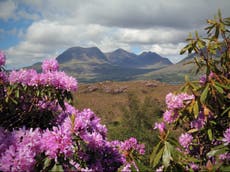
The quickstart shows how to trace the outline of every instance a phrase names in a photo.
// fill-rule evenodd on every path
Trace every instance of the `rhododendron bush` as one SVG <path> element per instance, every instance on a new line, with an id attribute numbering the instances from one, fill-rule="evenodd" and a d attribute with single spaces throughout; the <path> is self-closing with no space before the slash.
<path id="1" fill-rule="evenodd" d="M 6 72 L 4 68 L 6 58 L 3 52 L 0 51 L 0 146 L 0 171 L 95 171 L 116 171 L 118 170 L 125 171 L 133 169 L 138 170 L 136 163 L 136 158 L 140 155 L 144 154 L 144 145 L 138 143 L 135 138 L 131 138 L 125 141 L 107 141 L 107 128 L 100 123 L 100 119 L 89 109 L 85 109 L 80 111 L 71 105 L 72 101 L 72 96 L 71 91 L 76 91 L 78 86 L 77 81 L 59 70 L 58 62 L 54 59 L 45 60 L 42 65 L 42 74 L 32 69 L 21 69 L 17 71 Z"/>
<path id="2" fill-rule="evenodd" d="M 159 134 L 160 142 L 154 148 L 150 160 L 153 167 L 156 171 L 230 171 L 230 97 L 230 32 L 228 29 L 230 25 L 230 18 L 222 19 L 220 11 L 217 16 L 212 20 L 208 20 L 208 27 L 206 28 L 208 37 L 204 38 L 200 37 L 196 31 L 194 38 L 191 34 L 187 40 L 190 43 L 181 50 L 182 55 L 186 51 L 195 53 L 195 64 L 198 66 L 197 73 L 204 72 L 199 81 L 190 81 L 186 76 L 186 82 L 179 92 L 169 93 L 166 97 L 166 102 L 167 108 L 163 115 L 162 121 L 155 123 L 155 129 L 159 129 Z M 176 139 L 170 135 L 176 130 L 181 133 Z"/>

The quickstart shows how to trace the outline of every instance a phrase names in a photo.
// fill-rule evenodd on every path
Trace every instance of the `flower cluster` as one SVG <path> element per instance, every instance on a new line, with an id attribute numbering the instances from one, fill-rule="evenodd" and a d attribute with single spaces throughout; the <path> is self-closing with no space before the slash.
<path id="1" fill-rule="evenodd" d="M 49 72 L 54 72 L 59 70 L 59 65 L 56 59 L 46 59 L 48 60 L 44 60 L 42 66 L 42 70 L 44 73 Z"/>
<path id="2" fill-rule="evenodd" d="M 45 60 L 42 65 L 42 73 L 37 73 L 37 71 L 32 69 L 24 69 L 10 72 L 8 77 L 5 72 L 0 71 L 0 83 L 2 84 L 0 88 L 1 97 L 0 101 L 1 117 L 6 114 L 7 118 L 0 118 L 1 122 L 7 123 L 5 120 L 19 118 L 20 123 L 9 122 L 9 130 L 0 127 L 0 171 L 44 171 L 52 169 L 56 165 L 60 165 L 64 171 L 116 171 L 123 166 L 133 165 L 138 169 L 134 161 L 127 160 L 134 152 L 141 155 L 144 154 L 144 145 L 138 144 L 136 138 L 131 138 L 125 142 L 119 141 L 111 142 L 107 140 L 107 126 L 100 124 L 100 120 L 91 109 L 78 110 L 65 101 L 66 99 L 71 101 L 71 91 L 77 90 L 77 81 L 72 77 L 67 76 L 64 72 L 58 71 L 59 65 L 55 59 Z M 5 55 L 0 51 L 0 66 L 5 64 Z M 0 126 L 8 127 L 8 123 Z M 129 152 L 129 157 L 126 156 L 125 152 Z M 44 123 L 40 122 L 44 120 Z"/>
<path id="3" fill-rule="evenodd" d="M 52 86 L 57 89 L 61 89 L 71 91 L 76 91 L 77 89 L 77 83 L 76 79 L 72 77 L 65 74 L 64 72 L 56 71 L 51 72 L 49 71 L 45 73 L 38 73 L 33 69 L 27 69 L 29 70 L 23 69 L 18 70 L 20 71 L 12 71 L 9 76 L 9 82 L 12 84 L 19 83 L 24 85 L 33 86 L 40 86 L 38 85 L 45 86 Z"/>
<path id="4" fill-rule="evenodd" d="M 229 128 L 224 132 L 223 136 L 224 135 L 223 141 L 226 145 L 230 144 L 230 128 Z"/>
<path id="5" fill-rule="evenodd" d="M 199 80 L 200 85 L 204 85 L 210 80 L 214 78 L 215 78 L 215 73 L 211 71 L 209 75 L 208 74 L 208 78 L 206 75 L 202 75 Z"/>
<path id="6" fill-rule="evenodd" d="M 5 55 L 1 50 L 0 52 L 0 66 L 5 65 L 6 58 Z"/>
<path id="7" fill-rule="evenodd" d="M 80 160 L 86 163 L 88 168 L 93 171 L 115 171 L 123 164 L 127 164 L 124 152 L 131 152 L 134 150 L 140 154 L 144 154 L 144 144 L 138 144 L 136 138 L 131 138 L 125 142 L 116 141 L 116 143 L 107 141 L 106 136 L 106 130 L 105 126 L 100 124 L 100 119 L 96 117 L 94 113 L 90 109 L 86 109 L 78 113 L 77 109 L 72 115 L 67 115 L 62 124 L 51 129 L 41 130 L 37 129 L 33 130 L 19 129 L 12 132 L 6 131 L 1 128 L 0 133 L 0 139 L 1 143 L 0 148 L 1 153 L 0 156 L 0 170 L 5 171 L 32 171 L 36 162 L 36 155 L 43 153 L 51 159 L 57 160 L 60 155 L 66 157 L 64 158 L 76 167 L 76 169 L 81 171 L 85 169 L 85 167 L 81 165 L 79 161 L 74 160 L 74 155 L 78 154 Z M 77 137 L 87 145 L 87 148 L 75 147 L 75 145 L 80 143 L 73 139 Z M 69 109 L 74 108 L 69 105 Z"/>
<path id="8" fill-rule="evenodd" d="M 40 152 L 41 136 L 39 129 L 35 129 L 34 132 L 32 129 L 28 130 L 25 130 L 25 128 L 21 128 L 21 129 L 10 132 L 4 131 L 4 132 L 3 136 L 1 131 L 1 136 L 0 140 L 4 139 L 5 141 L 3 142 L 4 146 L 2 148 L 1 146 L 0 166 L 0 170 L 3 171 L 32 171 L 36 162 L 35 158 L 38 153 Z M 0 130 L 3 131 L 3 129 Z"/>
<path id="9" fill-rule="evenodd" d="M 0 71 L 0 81 L 4 82 L 3 83 L 7 82 L 8 78 L 8 75 L 7 77 L 6 72 L 2 71 Z"/>
<path id="10" fill-rule="evenodd" d="M 193 139 L 192 135 L 191 135 L 187 133 L 183 134 L 182 133 L 180 137 L 179 138 L 179 142 L 182 147 L 187 148 L 188 148 L 191 143 Z"/>
<path id="11" fill-rule="evenodd" d="M 72 140 L 71 133 L 69 130 L 69 128 L 65 128 L 62 126 L 58 126 L 60 127 L 53 127 L 52 131 L 47 129 L 43 134 L 42 137 L 42 142 L 41 146 L 43 150 L 45 150 L 46 155 L 52 159 L 56 159 L 57 158 L 59 154 L 63 154 L 66 158 L 71 156 L 73 153 L 73 144 Z"/>
<path id="12" fill-rule="evenodd" d="M 204 127 L 206 123 L 206 119 L 205 116 L 202 111 L 201 111 L 198 116 L 197 118 L 192 121 L 191 120 L 190 126 L 191 128 L 200 129 Z"/>
<path id="13" fill-rule="evenodd" d="M 165 123 L 164 122 L 158 123 L 156 121 L 154 128 L 154 129 L 158 129 L 160 133 L 164 133 L 165 129 Z"/>
<path id="14" fill-rule="evenodd" d="M 168 123 L 172 123 L 173 122 L 177 119 L 178 115 L 177 111 L 170 110 L 166 110 L 163 115 L 163 118 L 164 122 Z"/>
<path id="15" fill-rule="evenodd" d="M 168 93 L 170 94 L 167 94 L 165 99 L 166 101 L 167 108 L 171 110 L 180 109 L 184 107 L 187 103 L 191 102 L 191 100 L 195 98 L 194 95 L 190 95 L 186 93 L 183 93 L 176 95 L 172 93 Z"/>
<path id="16" fill-rule="evenodd" d="M 194 95 L 190 95 L 186 93 L 183 93 L 176 95 L 172 93 L 168 93 L 170 94 L 167 94 L 165 99 L 167 107 L 167 109 L 163 115 L 164 122 L 168 123 L 172 123 L 173 122 L 177 119 L 178 115 L 178 111 L 187 105 L 195 98 Z"/>
<path id="17" fill-rule="evenodd" d="M 144 144 L 138 144 L 137 140 L 135 139 L 137 138 L 132 137 L 131 138 L 121 143 L 120 148 L 122 151 L 129 151 L 134 150 L 138 152 L 139 154 L 143 155 L 145 153 L 145 149 L 143 148 L 145 148 Z"/>
<path id="18" fill-rule="evenodd" d="M 135 162 L 131 157 L 134 156 L 131 154 L 136 154 L 141 155 L 145 154 L 145 145 L 143 144 L 139 144 L 136 138 L 131 137 L 131 138 L 122 142 L 123 141 L 116 141 L 118 140 L 112 141 L 112 145 L 113 145 L 119 149 L 122 155 L 122 160 L 124 165 L 123 166 L 122 170 L 123 172 L 130 171 L 132 166 L 137 170 L 135 171 L 139 171 L 139 170 Z"/>

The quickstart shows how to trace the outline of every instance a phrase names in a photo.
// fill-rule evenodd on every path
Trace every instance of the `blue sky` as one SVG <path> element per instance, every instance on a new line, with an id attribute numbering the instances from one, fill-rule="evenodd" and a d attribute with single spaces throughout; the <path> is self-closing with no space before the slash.
<path id="1" fill-rule="evenodd" d="M 170 59 L 171 61 L 176 62 L 185 57 L 179 55 L 180 49 L 185 45 L 184 41 L 189 33 L 196 30 L 201 31 L 204 27 L 206 19 L 211 18 L 216 14 L 218 9 L 221 9 L 223 16 L 230 17 L 230 0 L 195 0 L 191 1 L 179 0 L 172 0 L 168 1 L 164 0 L 109 0 L 111 1 L 103 0 L 36 0 L 0 0 L 0 49 L 6 53 L 7 57 L 7 68 L 14 69 L 27 66 L 47 58 L 55 57 L 68 48 L 75 46 L 89 47 L 96 46 L 104 52 L 108 52 L 113 51 L 119 47 L 138 54 L 144 51 L 152 51 Z"/>
<path id="2" fill-rule="evenodd" d="M 19 32 L 22 31 L 26 30 L 32 23 L 32 21 L 28 20 L 20 20 L 16 21 L 11 19 L 7 21 L 5 20 L 0 20 L 0 25 L 1 31 L 4 33 L 1 33 L 0 42 L 1 40 L 1 49 L 6 49 L 12 46 L 16 46 L 21 40 Z"/>

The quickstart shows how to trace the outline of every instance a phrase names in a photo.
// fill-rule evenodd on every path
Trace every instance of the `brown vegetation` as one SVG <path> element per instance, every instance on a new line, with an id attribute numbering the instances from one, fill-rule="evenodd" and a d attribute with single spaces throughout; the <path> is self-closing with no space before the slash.
<path id="1" fill-rule="evenodd" d="M 150 97 L 160 103 L 162 108 L 164 107 L 164 99 L 166 94 L 173 91 L 178 90 L 179 86 L 177 85 L 171 85 L 157 81 L 153 80 L 144 81 L 142 80 L 140 81 L 118 82 L 106 81 L 97 83 L 89 84 L 79 84 L 79 88 L 78 92 L 74 94 L 74 99 L 75 99 L 74 103 L 77 108 L 80 109 L 87 107 L 93 110 L 98 116 L 102 118 L 103 123 L 109 123 L 113 121 L 117 121 L 121 118 L 122 112 L 122 107 L 128 107 L 128 94 L 131 93 L 135 94 L 142 103 L 146 97 Z"/>

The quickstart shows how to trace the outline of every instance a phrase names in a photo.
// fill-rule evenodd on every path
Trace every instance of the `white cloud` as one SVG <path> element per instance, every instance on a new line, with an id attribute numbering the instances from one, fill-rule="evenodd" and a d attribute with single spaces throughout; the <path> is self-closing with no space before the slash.
<path id="1" fill-rule="evenodd" d="M 117 48 L 122 48 L 131 51 L 134 46 L 139 48 L 142 51 L 153 51 L 163 56 L 168 57 L 175 62 L 182 57 L 178 55 L 180 50 L 184 46 L 184 42 L 189 32 L 201 29 L 206 19 L 213 16 L 219 7 L 222 11 L 224 16 L 230 16 L 230 5 L 229 0 L 196 0 L 192 1 L 176 0 L 165 1 L 163 0 L 124 0 L 83 0 L 50 0 L 48 1 L 44 0 L 34 1 L 28 0 L 14 1 L 10 0 L 8 1 L 0 1 L 0 19 L 28 19 L 33 20 L 32 24 L 26 29 L 12 32 L 17 33 L 21 41 L 18 45 L 8 48 L 7 53 L 9 58 L 8 65 L 20 67 L 34 63 L 48 57 L 54 56 L 68 48 L 74 46 L 81 46 L 85 47 L 96 46 L 105 52 L 112 51 Z"/>
<path id="2" fill-rule="evenodd" d="M 108 29 L 98 25 L 77 25 L 79 26 L 65 24 L 55 21 L 42 20 L 42 21 L 35 22 L 27 29 L 26 33 L 21 34 L 24 40 L 17 45 L 7 50 L 7 55 L 12 60 L 7 62 L 9 67 L 17 65 L 16 66 L 20 67 L 30 65 L 45 58 L 56 55 L 62 51 L 70 47 L 75 46 L 97 46 L 103 45 L 104 33 L 106 33 Z"/>
<path id="3" fill-rule="evenodd" d="M 0 1 L 0 19 L 7 20 L 13 16 L 16 9 L 16 6 L 14 2 L 10 0 L 8 1 Z"/>
<path id="4" fill-rule="evenodd" d="M 122 41 L 124 42 L 131 43 L 148 44 L 161 43 L 176 43 L 180 41 L 183 41 L 183 37 L 184 39 L 188 32 L 189 31 L 179 30 L 179 29 L 160 27 L 162 28 L 157 27 L 156 28 L 148 29 L 120 29 L 120 34 L 119 32 Z"/>

